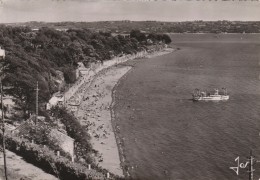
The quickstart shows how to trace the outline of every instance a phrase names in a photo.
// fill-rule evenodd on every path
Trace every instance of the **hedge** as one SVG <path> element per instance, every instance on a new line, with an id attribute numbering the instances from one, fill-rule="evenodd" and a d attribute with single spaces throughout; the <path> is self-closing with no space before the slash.
<path id="1" fill-rule="evenodd" d="M 109 171 L 98 166 L 89 154 L 93 153 L 97 153 L 97 151 L 93 149 L 93 148 L 90 142 L 90 136 L 86 130 L 86 128 L 82 126 L 73 114 L 71 113 L 65 108 L 60 107 L 56 106 L 51 109 L 51 112 L 53 116 L 54 117 L 61 120 L 61 122 L 65 125 L 68 135 L 75 140 L 76 147 L 75 148 L 75 153 L 77 157 L 81 157 L 89 164 L 98 172 L 103 174 L 106 175 Z M 120 177 L 112 173 L 110 173 L 110 177 L 114 179 L 122 179 L 122 177 Z"/>
<path id="2" fill-rule="evenodd" d="M 100 173 L 93 169 L 89 170 L 84 166 L 78 163 L 73 163 L 68 159 L 61 156 L 59 157 L 56 156 L 55 153 L 48 148 L 47 147 L 43 148 L 36 144 L 33 144 L 27 141 L 23 141 L 16 137 L 5 136 L 6 140 L 6 148 L 13 152 L 21 156 L 28 162 L 42 169 L 46 172 L 54 175 L 62 180 L 76 180 L 99 179 L 105 179 L 105 174 Z M 0 141 L 2 141 L 2 134 L 0 134 Z"/>

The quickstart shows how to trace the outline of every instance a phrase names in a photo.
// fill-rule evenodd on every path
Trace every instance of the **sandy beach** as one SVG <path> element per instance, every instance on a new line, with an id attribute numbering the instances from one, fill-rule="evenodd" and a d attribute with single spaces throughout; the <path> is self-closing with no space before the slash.
<path id="1" fill-rule="evenodd" d="M 92 142 L 93 148 L 99 151 L 100 156 L 97 160 L 100 166 L 107 169 L 113 173 L 118 175 L 123 176 L 123 172 L 121 168 L 119 154 L 115 137 L 111 121 L 111 114 L 110 110 L 112 99 L 112 90 L 120 78 L 132 68 L 128 66 L 122 66 L 114 66 L 99 73 L 98 73 L 90 83 L 83 96 L 83 99 L 76 114 L 77 118 L 80 119 L 82 125 L 88 125 L 88 131 L 92 138 Z"/>
<path id="2" fill-rule="evenodd" d="M 119 139 L 117 139 L 115 132 L 119 131 L 116 126 L 112 123 L 113 117 L 113 97 L 113 90 L 119 81 L 133 66 L 128 66 L 124 64 L 121 64 L 109 67 L 100 71 L 90 79 L 86 80 L 73 96 L 80 100 L 79 106 L 75 110 L 75 106 L 71 108 L 76 116 L 83 126 L 86 125 L 88 131 L 91 137 L 91 141 L 93 148 L 99 152 L 99 156 L 97 157 L 97 161 L 100 166 L 119 176 L 123 176 L 123 172 L 121 164 L 121 161 L 125 161 L 124 160 L 122 152 Z M 173 49 L 168 48 L 164 51 L 156 52 L 150 54 L 145 58 L 150 58 L 166 54 L 173 52 Z"/>

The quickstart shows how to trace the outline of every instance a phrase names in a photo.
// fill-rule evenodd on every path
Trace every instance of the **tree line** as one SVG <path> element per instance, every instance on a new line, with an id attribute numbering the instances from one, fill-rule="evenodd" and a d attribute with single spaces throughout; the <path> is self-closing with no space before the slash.
<path id="1" fill-rule="evenodd" d="M 149 21 L 132 21 L 126 20 L 124 21 L 110 21 L 88 22 L 64 22 L 52 23 L 32 22 L 22 23 L 22 25 L 27 25 L 31 27 L 37 28 L 45 26 L 56 28 L 65 28 L 65 29 L 73 27 L 82 28 L 90 28 L 97 29 L 101 30 L 106 29 L 116 33 L 129 33 L 133 29 L 137 29 L 151 33 L 151 32 L 158 33 L 166 33 L 164 32 L 173 33 L 232 33 L 260 33 L 260 21 L 229 21 L 225 20 L 221 21 L 201 21 L 203 20 L 195 21 L 171 22 Z"/>
<path id="2" fill-rule="evenodd" d="M 25 115 L 35 111 L 35 93 L 36 83 L 38 80 L 39 86 L 39 101 L 41 105 L 48 101 L 52 94 L 59 90 L 59 85 L 57 82 L 60 76 L 58 72 L 63 72 L 66 83 L 74 83 L 76 79 L 75 71 L 79 62 L 83 62 L 87 67 L 90 63 L 104 61 L 123 54 L 132 54 L 145 49 L 150 45 L 158 43 L 171 43 L 170 37 L 165 34 L 147 34 L 143 33 L 139 30 L 132 30 L 129 36 L 113 35 L 109 32 L 101 31 L 98 32 L 87 29 L 69 29 L 65 31 L 61 31 L 46 27 L 43 27 L 36 31 L 26 26 L 13 27 L 2 25 L 0 27 L 0 46 L 5 49 L 6 53 L 5 70 L 4 68 L 5 78 L 3 82 L 5 87 L 5 93 L 14 97 L 17 105 L 24 111 Z"/>

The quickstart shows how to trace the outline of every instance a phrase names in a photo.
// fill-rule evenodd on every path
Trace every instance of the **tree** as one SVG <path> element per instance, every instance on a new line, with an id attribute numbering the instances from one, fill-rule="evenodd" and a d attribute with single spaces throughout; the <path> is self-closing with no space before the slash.
<path id="1" fill-rule="evenodd" d="M 165 34 L 164 35 L 163 33 L 162 38 L 164 42 L 164 43 L 169 44 L 172 42 L 172 41 L 169 35 Z"/>
<path id="2" fill-rule="evenodd" d="M 71 84 L 75 82 L 76 80 L 76 73 L 74 68 L 70 66 L 71 67 L 67 67 L 63 68 L 64 78 L 66 82 L 66 83 Z"/>
<path id="3" fill-rule="evenodd" d="M 80 43 L 76 41 L 72 42 L 70 45 L 69 43 L 68 49 L 67 47 L 68 52 L 70 55 L 71 65 L 70 63 L 71 67 L 75 61 L 76 63 L 79 62 L 80 59 L 82 59 L 83 53 Z"/>
<path id="4" fill-rule="evenodd" d="M 139 42 L 146 41 L 146 37 L 144 33 L 140 33 L 142 32 L 139 30 L 132 30 L 130 33 L 130 37 L 133 38 L 137 39 Z"/>
<path id="5" fill-rule="evenodd" d="M 0 26 L 0 44 L 5 48 L 7 56 L 6 59 L 10 68 L 6 70 L 6 82 L 9 95 L 17 98 L 17 102 L 25 112 L 28 111 L 34 111 L 34 104 L 35 85 L 38 80 L 40 88 L 39 95 L 40 101 L 47 102 L 50 95 L 59 89 L 56 80 L 56 71 L 63 71 L 63 73 L 66 83 L 73 83 L 76 79 L 76 75 L 75 71 L 78 62 L 82 62 L 86 65 L 89 65 L 89 62 L 104 61 L 120 54 L 131 54 L 142 50 L 147 43 L 146 35 L 139 30 L 132 30 L 129 37 L 126 38 L 120 35 L 116 36 L 112 36 L 110 32 L 95 32 L 85 29 L 71 29 L 65 32 L 61 32 L 51 28 L 44 27 L 37 31 L 36 32 L 27 27 Z M 154 34 L 148 36 L 149 38 L 156 39 L 154 42 L 162 41 L 163 38 L 165 43 L 170 43 L 170 38 L 166 35 L 159 35 L 154 33 Z"/>

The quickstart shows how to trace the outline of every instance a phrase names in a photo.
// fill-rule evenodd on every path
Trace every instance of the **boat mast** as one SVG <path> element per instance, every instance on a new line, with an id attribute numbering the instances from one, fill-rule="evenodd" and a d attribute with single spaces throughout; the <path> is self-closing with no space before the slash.
<path id="1" fill-rule="evenodd" d="M 227 88 L 222 88 L 225 96 L 227 95 Z"/>

